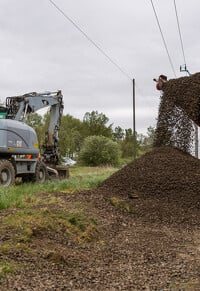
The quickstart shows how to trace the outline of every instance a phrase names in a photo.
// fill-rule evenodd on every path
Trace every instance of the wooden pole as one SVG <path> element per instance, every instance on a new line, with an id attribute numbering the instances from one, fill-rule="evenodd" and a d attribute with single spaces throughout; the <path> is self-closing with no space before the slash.
<path id="1" fill-rule="evenodd" d="M 135 79 L 133 79 L 133 158 L 136 159 L 136 132 L 135 127 L 136 129 L 135 124 Z"/>

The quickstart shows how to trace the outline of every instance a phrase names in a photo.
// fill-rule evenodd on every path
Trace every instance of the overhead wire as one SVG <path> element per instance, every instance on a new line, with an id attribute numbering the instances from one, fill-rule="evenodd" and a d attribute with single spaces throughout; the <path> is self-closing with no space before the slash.
<path id="1" fill-rule="evenodd" d="M 182 36 L 181 32 L 179 19 L 177 9 L 176 0 L 174 0 L 174 4 L 175 12 L 176 16 L 177 24 L 179 35 L 181 46 L 183 57 L 184 63 L 187 69 L 187 66 L 185 54 L 184 49 Z"/>
<path id="2" fill-rule="evenodd" d="M 169 62 L 171 66 L 171 68 L 173 72 L 175 77 L 176 77 L 176 74 L 172 60 L 170 55 L 169 52 L 166 41 L 165 40 L 164 36 L 160 23 L 155 7 L 153 3 L 153 0 L 149 0 L 151 1 L 152 8 L 154 12 L 154 13 L 157 23 L 159 29 L 163 42 L 168 58 Z"/>
<path id="3" fill-rule="evenodd" d="M 110 57 L 95 41 L 85 32 L 83 30 L 80 26 L 65 13 L 53 0 L 49 0 L 49 1 L 70 23 L 91 43 L 97 48 L 99 52 L 105 56 L 118 70 L 130 80 L 132 81 L 132 79 L 129 75 L 125 70 L 121 68 L 122 67 Z"/>
<path id="4" fill-rule="evenodd" d="M 191 75 L 187 68 L 187 66 L 185 54 L 183 42 L 180 26 L 180 24 L 177 9 L 176 0 L 174 0 L 174 7 L 176 16 L 177 24 L 179 35 L 181 46 L 185 68 L 182 70 L 184 71 L 189 75 Z M 195 123 L 194 126 L 194 144 L 194 153 L 197 158 L 198 158 L 199 148 L 198 131 L 198 127 Z M 181 71 L 181 66 L 180 69 Z"/>

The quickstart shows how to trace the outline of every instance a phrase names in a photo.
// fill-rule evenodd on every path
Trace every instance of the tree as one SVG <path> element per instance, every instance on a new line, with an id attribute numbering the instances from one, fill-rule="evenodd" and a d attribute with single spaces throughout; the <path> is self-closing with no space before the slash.
<path id="1" fill-rule="evenodd" d="M 118 141 L 119 143 L 119 141 L 123 140 L 123 139 L 125 135 L 124 131 L 120 126 L 116 126 L 118 127 L 115 127 L 113 134 L 113 139 L 114 141 Z"/>
<path id="2" fill-rule="evenodd" d="M 99 135 L 111 138 L 112 136 L 112 125 L 111 123 L 108 127 L 107 124 L 109 120 L 109 119 L 106 115 L 102 113 L 98 113 L 98 111 L 92 111 L 91 113 L 87 112 L 85 114 L 83 120 L 84 131 L 84 135 L 85 137 L 95 135 Z"/>
<path id="3" fill-rule="evenodd" d="M 147 134 L 145 135 L 141 135 L 140 142 L 141 150 L 145 152 L 149 150 L 153 147 L 153 144 L 155 136 L 155 128 L 151 126 L 150 125 L 147 129 Z"/>
<path id="4" fill-rule="evenodd" d="M 32 113 L 27 115 L 27 124 L 33 128 L 36 132 L 38 138 L 39 146 L 41 147 L 44 142 L 45 138 L 45 121 L 42 116 L 36 113 Z"/>
<path id="5" fill-rule="evenodd" d="M 147 136 L 145 140 L 146 144 L 146 145 L 151 146 L 152 146 L 154 141 L 155 135 L 155 128 L 151 126 L 150 125 L 147 129 Z"/>
<path id="6" fill-rule="evenodd" d="M 111 165 L 115 166 L 118 165 L 119 161 L 119 154 L 120 156 L 119 148 L 116 142 L 115 142 L 108 138 L 101 136 L 91 136 L 86 138 L 83 144 L 83 146 L 80 152 L 79 159 L 82 164 L 89 166 Z"/>
<path id="7" fill-rule="evenodd" d="M 123 158 L 132 157 L 133 157 L 134 150 L 134 146 L 136 146 L 136 156 L 138 156 L 140 147 L 138 140 L 138 134 L 135 135 L 136 140 L 134 143 L 134 138 L 133 133 L 131 128 L 127 129 L 125 129 L 125 136 L 122 142 L 121 141 L 121 146 L 122 156 Z"/>
<path id="8" fill-rule="evenodd" d="M 66 156 L 73 158 L 77 155 L 80 150 L 81 146 L 83 142 L 83 126 L 82 122 L 78 119 L 71 116 L 72 115 L 66 114 L 68 115 L 63 116 L 61 122 L 61 124 L 59 132 L 59 141 L 60 151 L 62 156 Z"/>

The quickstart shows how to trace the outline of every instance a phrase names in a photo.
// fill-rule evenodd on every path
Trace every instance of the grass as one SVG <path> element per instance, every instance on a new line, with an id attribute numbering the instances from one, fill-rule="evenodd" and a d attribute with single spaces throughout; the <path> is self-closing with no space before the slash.
<path id="1" fill-rule="evenodd" d="M 14 269 L 11 263 L 10 262 L 0 261 L 0 278 L 6 275 L 6 274 L 13 273 L 14 271 Z"/>
<path id="2" fill-rule="evenodd" d="M 31 199 L 31 198 L 38 193 L 42 193 L 63 192 L 70 193 L 82 189 L 89 189 L 94 188 L 100 184 L 104 180 L 118 169 L 111 167 L 72 167 L 70 169 L 70 178 L 65 180 L 57 181 L 48 181 L 43 184 L 37 184 L 27 183 L 14 186 L 6 188 L 2 187 L 0 189 L 0 210 L 9 208 L 13 207 L 18 208 L 22 208 L 26 206 L 26 201 Z"/>
<path id="3" fill-rule="evenodd" d="M 47 232 L 54 233 L 60 233 L 66 237 L 70 237 L 75 239 L 79 241 L 89 240 L 96 232 L 97 223 L 95 219 L 91 217 L 86 217 L 81 211 L 77 210 L 76 212 L 66 211 L 59 209 L 53 210 L 46 208 L 34 209 L 30 209 L 20 210 L 16 212 L 5 217 L 1 225 L 0 231 L 4 233 L 8 231 L 14 230 L 15 236 L 11 238 L 12 242 L 11 244 L 6 244 L 1 247 L 0 250 L 4 253 L 13 247 L 17 245 L 17 243 L 21 244 L 31 241 L 35 237 L 43 235 Z"/>
<path id="4" fill-rule="evenodd" d="M 47 256 L 47 259 L 54 261 L 62 261 L 64 258 L 60 255 L 59 251 L 49 250 L 48 247 L 44 249 L 38 246 L 38 250 L 31 247 L 32 243 L 43 237 L 59 237 L 65 240 L 71 240 L 77 243 L 92 243 L 98 240 L 98 218 L 89 215 L 85 210 L 85 205 L 78 201 L 74 203 L 66 202 L 63 195 L 53 195 L 59 192 L 68 195 L 74 191 L 84 189 L 90 189 L 95 187 L 114 172 L 117 169 L 111 168 L 84 168 L 72 167 L 69 179 L 58 181 L 48 181 L 43 184 L 21 184 L 8 188 L 0 188 L 0 209 L 12 208 L 12 211 L 8 211 L 6 216 L 2 216 L 0 227 L 0 235 L 6 233 L 6 239 L 0 245 L 0 256 L 7 258 L 17 251 L 21 251 L 26 254 L 36 255 L 37 251 Z M 15 265 L 15 269 L 7 260 L 0 262 L 0 279 L 5 277 L 9 273 L 14 272 L 19 266 Z"/>
<path id="5" fill-rule="evenodd" d="M 115 197 L 111 197 L 110 201 L 113 206 L 118 209 L 129 212 L 131 211 L 129 204 L 123 199 L 122 199 Z"/>
<path id="6" fill-rule="evenodd" d="M 175 291 L 192 291 L 199 290 L 199 283 L 200 283 L 199 279 L 190 279 L 186 282 L 182 283 L 171 283 L 169 287 L 170 287 L 170 290 Z"/>
<path id="7" fill-rule="evenodd" d="M 106 174 L 104 175 L 108 175 L 111 174 L 117 170 L 117 168 L 109 167 L 111 166 L 94 167 L 85 167 L 87 166 L 77 167 L 75 166 L 70 168 L 70 176 L 74 177 L 75 175 L 76 177 L 81 175 L 82 176 L 94 175 L 98 175 L 100 176 Z"/>
<path id="8" fill-rule="evenodd" d="M 6 211 L 6 215 L 1 217 L 0 230 L 0 234 L 6 234 L 6 238 L 0 245 L 0 256 L 3 260 L 0 260 L 0 283 L 10 274 L 14 273 L 19 269 L 21 269 L 21 265 L 14 261 L 7 260 L 17 252 L 30 256 L 35 256 L 39 255 L 47 260 L 57 264 L 67 261 L 65 255 L 60 249 L 53 249 L 49 246 L 45 244 L 37 245 L 38 240 L 45 243 L 45 238 L 58 238 L 66 242 L 73 242 L 77 244 L 83 244 L 87 243 L 96 244 L 99 239 L 99 228 L 98 217 L 89 214 L 84 201 L 72 201 L 65 200 L 65 194 L 69 195 L 77 190 L 91 189 L 98 186 L 104 180 L 114 173 L 118 169 L 110 167 L 80 167 L 76 166 L 70 168 L 70 178 L 65 180 L 57 181 L 48 181 L 43 184 L 22 183 L 8 188 L 0 187 L 0 209 L 11 209 L 10 211 Z M 61 193 L 61 195 L 54 195 L 54 193 Z M 35 243 L 37 247 L 32 247 Z"/>

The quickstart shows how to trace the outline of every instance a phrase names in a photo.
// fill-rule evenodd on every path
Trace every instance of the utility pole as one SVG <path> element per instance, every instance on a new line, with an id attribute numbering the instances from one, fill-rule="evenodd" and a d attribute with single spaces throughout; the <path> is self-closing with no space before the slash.
<path id="1" fill-rule="evenodd" d="M 133 79 L 133 157 L 135 161 L 136 158 L 136 137 L 135 122 L 135 79 Z"/>

